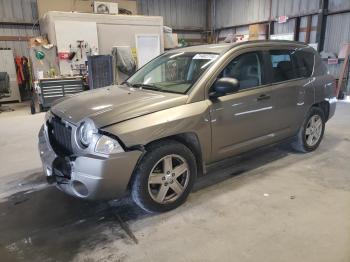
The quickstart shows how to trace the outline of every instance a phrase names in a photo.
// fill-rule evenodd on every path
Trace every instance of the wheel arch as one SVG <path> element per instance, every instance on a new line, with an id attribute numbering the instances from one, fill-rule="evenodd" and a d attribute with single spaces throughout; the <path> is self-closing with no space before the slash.
<path id="1" fill-rule="evenodd" d="M 187 133 L 182 133 L 165 137 L 160 138 L 152 141 L 144 145 L 140 146 L 140 148 L 142 148 L 143 153 L 135 166 L 134 170 L 136 170 L 136 168 L 142 160 L 143 156 L 145 155 L 152 144 L 165 140 L 173 140 L 182 144 L 189 148 L 195 157 L 197 169 L 197 175 L 199 176 L 203 174 L 204 174 L 205 170 L 202 153 L 202 149 L 201 146 L 200 141 L 196 133 L 192 132 L 185 132 Z M 128 189 L 130 189 L 132 181 L 134 176 L 134 171 L 128 183 Z"/>
<path id="2" fill-rule="evenodd" d="M 321 109 L 324 113 L 325 119 L 325 121 L 328 121 L 329 117 L 330 105 L 328 101 L 322 101 L 317 103 L 316 103 L 311 106 L 313 107 L 317 107 Z"/>
<path id="3" fill-rule="evenodd" d="M 203 159 L 201 145 L 198 137 L 196 133 L 192 132 L 185 132 L 187 133 L 182 133 L 161 138 L 150 142 L 144 146 L 147 152 L 147 148 L 152 144 L 159 141 L 166 140 L 174 140 L 185 145 L 186 146 L 191 150 L 193 154 L 196 159 L 197 169 L 199 174 L 202 174 L 204 170 L 203 163 Z"/>

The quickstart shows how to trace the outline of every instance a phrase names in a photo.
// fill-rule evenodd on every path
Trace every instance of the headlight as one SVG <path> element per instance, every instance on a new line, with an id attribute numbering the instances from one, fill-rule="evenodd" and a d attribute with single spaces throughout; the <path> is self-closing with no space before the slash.
<path id="1" fill-rule="evenodd" d="M 80 142 L 83 146 L 88 147 L 90 144 L 93 138 L 93 136 L 95 132 L 94 126 L 89 122 L 83 122 L 78 129 L 78 137 Z"/>
<path id="2" fill-rule="evenodd" d="M 115 153 L 119 153 L 124 152 L 124 151 L 120 144 L 115 140 L 111 138 L 104 135 L 102 135 L 97 142 L 95 149 L 95 152 L 107 155 Z"/>

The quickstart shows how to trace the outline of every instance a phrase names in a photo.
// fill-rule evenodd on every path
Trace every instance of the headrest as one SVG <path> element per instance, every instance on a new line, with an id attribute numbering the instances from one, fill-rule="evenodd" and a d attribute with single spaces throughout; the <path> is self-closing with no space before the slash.
<path id="1" fill-rule="evenodd" d="M 292 69 L 292 63 L 289 61 L 282 61 L 277 64 L 277 68 L 278 68 L 286 72 L 291 71 Z"/>

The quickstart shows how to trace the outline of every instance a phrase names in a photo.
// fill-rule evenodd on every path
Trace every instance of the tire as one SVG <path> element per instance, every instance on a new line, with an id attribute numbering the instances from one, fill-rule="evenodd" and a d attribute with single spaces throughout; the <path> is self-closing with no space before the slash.
<path id="1" fill-rule="evenodd" d="M 147 148 L 147 152 L 140 161 L 134 172 L 131 187 L 131 195 L 134 202 L 145 211 L 152 213 L 156 213 L 165 212 L 176 208 L 185 202 L 188 196 L 191 191 L 197 175 L 197 168 L 195 158 L 191 150 L 184 145 L 174 140 L 163 140 L 152 144 Z"/>
<path id="2" fill-rule="evenodd" d="M 312 107 L 308 113 L 305 119 L 294 140 L 291 145 L 297 151 L 305 153 L 313 151 L 317 149 L 322 140 L 324 134 L 325 126 L 325 117 L 324 113 L 322 109 L 318 107 Z M 321 129 L 316 130 L 314 126 L 311 127 L 312 123 L 310 123 L 316 119 L 318 124 Z M 310 139 L 310 136 L 314 136 L 315 137 Z M 309 142 L 312 141 L 312 143 Z"/>

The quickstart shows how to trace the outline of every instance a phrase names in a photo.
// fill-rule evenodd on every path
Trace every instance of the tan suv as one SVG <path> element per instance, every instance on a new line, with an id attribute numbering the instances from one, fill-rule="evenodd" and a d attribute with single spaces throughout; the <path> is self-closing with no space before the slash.
<path id="1" fill-rule="evenodd" d="M 326 121 L 335 113 L 334 80 L 328 73 L 318 54 L 311 48 L 301 43 L 285 41 L 255 41 L 236 44 L 220 44 L 189 47 L 170 51 L 152 60 L 121 85 L 85 92 L 67 99 L 52 107 L 39 134 L 39 146 L 44 172 L 50 182 L 55 182 L 60 190 L 77 197 L 88 199 L 111 199 L 130 191 L 133 199 L 141 208 L 151 212 L 160 212 L 172 209 L 183 203 L 189 194 L 198 175 L 205 174 L 208 166 L 225 159 L 256 148 L 292 138 L 294 148 L 303 152 L 314 151 L 322 140 Z"/>

